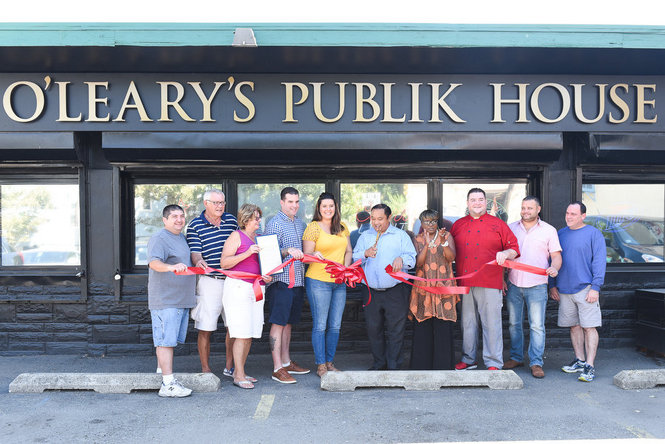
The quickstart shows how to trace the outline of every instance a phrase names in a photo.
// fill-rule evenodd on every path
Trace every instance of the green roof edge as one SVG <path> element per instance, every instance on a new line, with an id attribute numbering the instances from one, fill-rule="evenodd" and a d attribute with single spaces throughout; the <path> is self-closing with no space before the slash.
<path id="1" fill-rule="evenodd" d="M 353 47 L 528 47 L 585 48 L 665 49 L 665 26 L 575 25 L 530 25 L 450 24 L 336 23 L 0 23 L 0 47 L 121 46 L 167 47 L 172 46 L 231 46 L 235 28 L 253 28 L 258 46 L 267 47 L 297 46 L 310 47 L 326 46 Z"/>

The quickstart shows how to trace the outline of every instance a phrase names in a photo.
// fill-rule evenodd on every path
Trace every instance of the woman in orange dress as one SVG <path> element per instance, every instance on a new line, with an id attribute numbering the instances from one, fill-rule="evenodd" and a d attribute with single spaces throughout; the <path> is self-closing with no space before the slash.
<path id="1" fill-rule="evenodd" d="M 411 369 L 420 370 L 450 370 L 454 368 L 453 328 L 457 318 L 456 305 L 460 298 L 459 294 L 436 294 L 424 290 L 423 286 L 439 287 L 456 286 L 454 279 L 431 282 L 414 281 L 411 295 L 409 316 L 414 319 L 413 332 L 413 341 L 411 357 Z M 428 279 L 436 279 L 453 278 L 452 262 L 455 258 L 455 248 L 454 239 L 445 228 L 439 228 L 439 216 L 437 211 L 428 209 L 420 214 L 419 218 L 423 228 L 421 233 L 416 236 L 416 276 Z"/>

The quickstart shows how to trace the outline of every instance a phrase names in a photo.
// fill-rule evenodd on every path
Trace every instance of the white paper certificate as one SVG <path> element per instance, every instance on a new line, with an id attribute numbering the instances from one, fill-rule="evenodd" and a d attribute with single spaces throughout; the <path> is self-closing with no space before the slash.
<path id="1" fill-rule="evenodd" d="M 282 262 L 282 258 L 276 233 L 271 235 L 256 236 L 256 244 L 260 247 L 259 258 L 261 273 L 265 275 L 268 272 L 279 266 Z M 271 274 L 275 275 L 282 273 L 284 269 Z"/>

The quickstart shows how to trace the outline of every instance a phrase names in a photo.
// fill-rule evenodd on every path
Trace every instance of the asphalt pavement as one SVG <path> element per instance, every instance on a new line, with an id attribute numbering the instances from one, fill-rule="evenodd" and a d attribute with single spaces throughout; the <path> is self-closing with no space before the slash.
<path id="1" fill-rule="evenodd" d="M 222 376 L 223 356 L 214 354 L 212 361 L 215 372 L 222 380 L 221 390 L 211 393 L 195 393 L 186 399 L 160 399 L 155 392 L 134 392 L 128 395 L 100 394 L 90 391 L 50 391 L 39 394 L 8 393 L 9 383 L 22 372 L 154 372 L 155 357 L 139 356 L 110 357 L 62 356 L 22 356 L 0 357 L 0 443 L 46 442 L 97 443 L 195 442 L 200 443 L 296 443 L 317 442 L 330 443 L 405 442 L 562 440 L 567 441 L 588 440 L 665 439 L 665 386 L 641 390 L 623 390 L 613 385 L 613 376 L 623 369 L 665 369 L 665 360 L 630 349 L 600 350 L 596 365 L 596 379 L 591 383 L 578 382 L 577 375 L 563 373 L 559 368 L 573 358 L 571 349 L 546 350 L 545 365 L 546 377 L 541 380 L 531 377 L 528 367 L 517 368 L 516 373 L 524 380 L 524 388 L 517 390 L 492 390 L 485 388 L 446 388 L 435 391 L 406 391 L 402 389 L 359 389 L 353 392 L 329 392 L 321 390 L 311 354 L 295 355 L 294 359 L 314 370 L 309 375 L 296 376 L 297 384 L 286 385 L 270 380 L 272 362 L 269 354 L 249 354 L 247 373 L 259 379 L 254 390 L 242 390 L 232 385 L 231 379 Z M 365 370 L 372 362 L 365 353 L 339 353 L 335 364 L 342 370 Z M 176 356 L 175 372 L 198 372 L 200 368 L 197 356 Z"/>

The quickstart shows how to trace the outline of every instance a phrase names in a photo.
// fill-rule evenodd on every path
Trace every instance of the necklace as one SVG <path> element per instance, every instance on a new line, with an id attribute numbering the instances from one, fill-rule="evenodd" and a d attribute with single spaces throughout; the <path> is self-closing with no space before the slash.
<path id="1" fill-rule="evenodd" d="M 435 243 L 439 235 L 439 231 L 437 230 L 434 238 L 428 244 L 430 248 L 431 248 L 435 247 Z"/>

